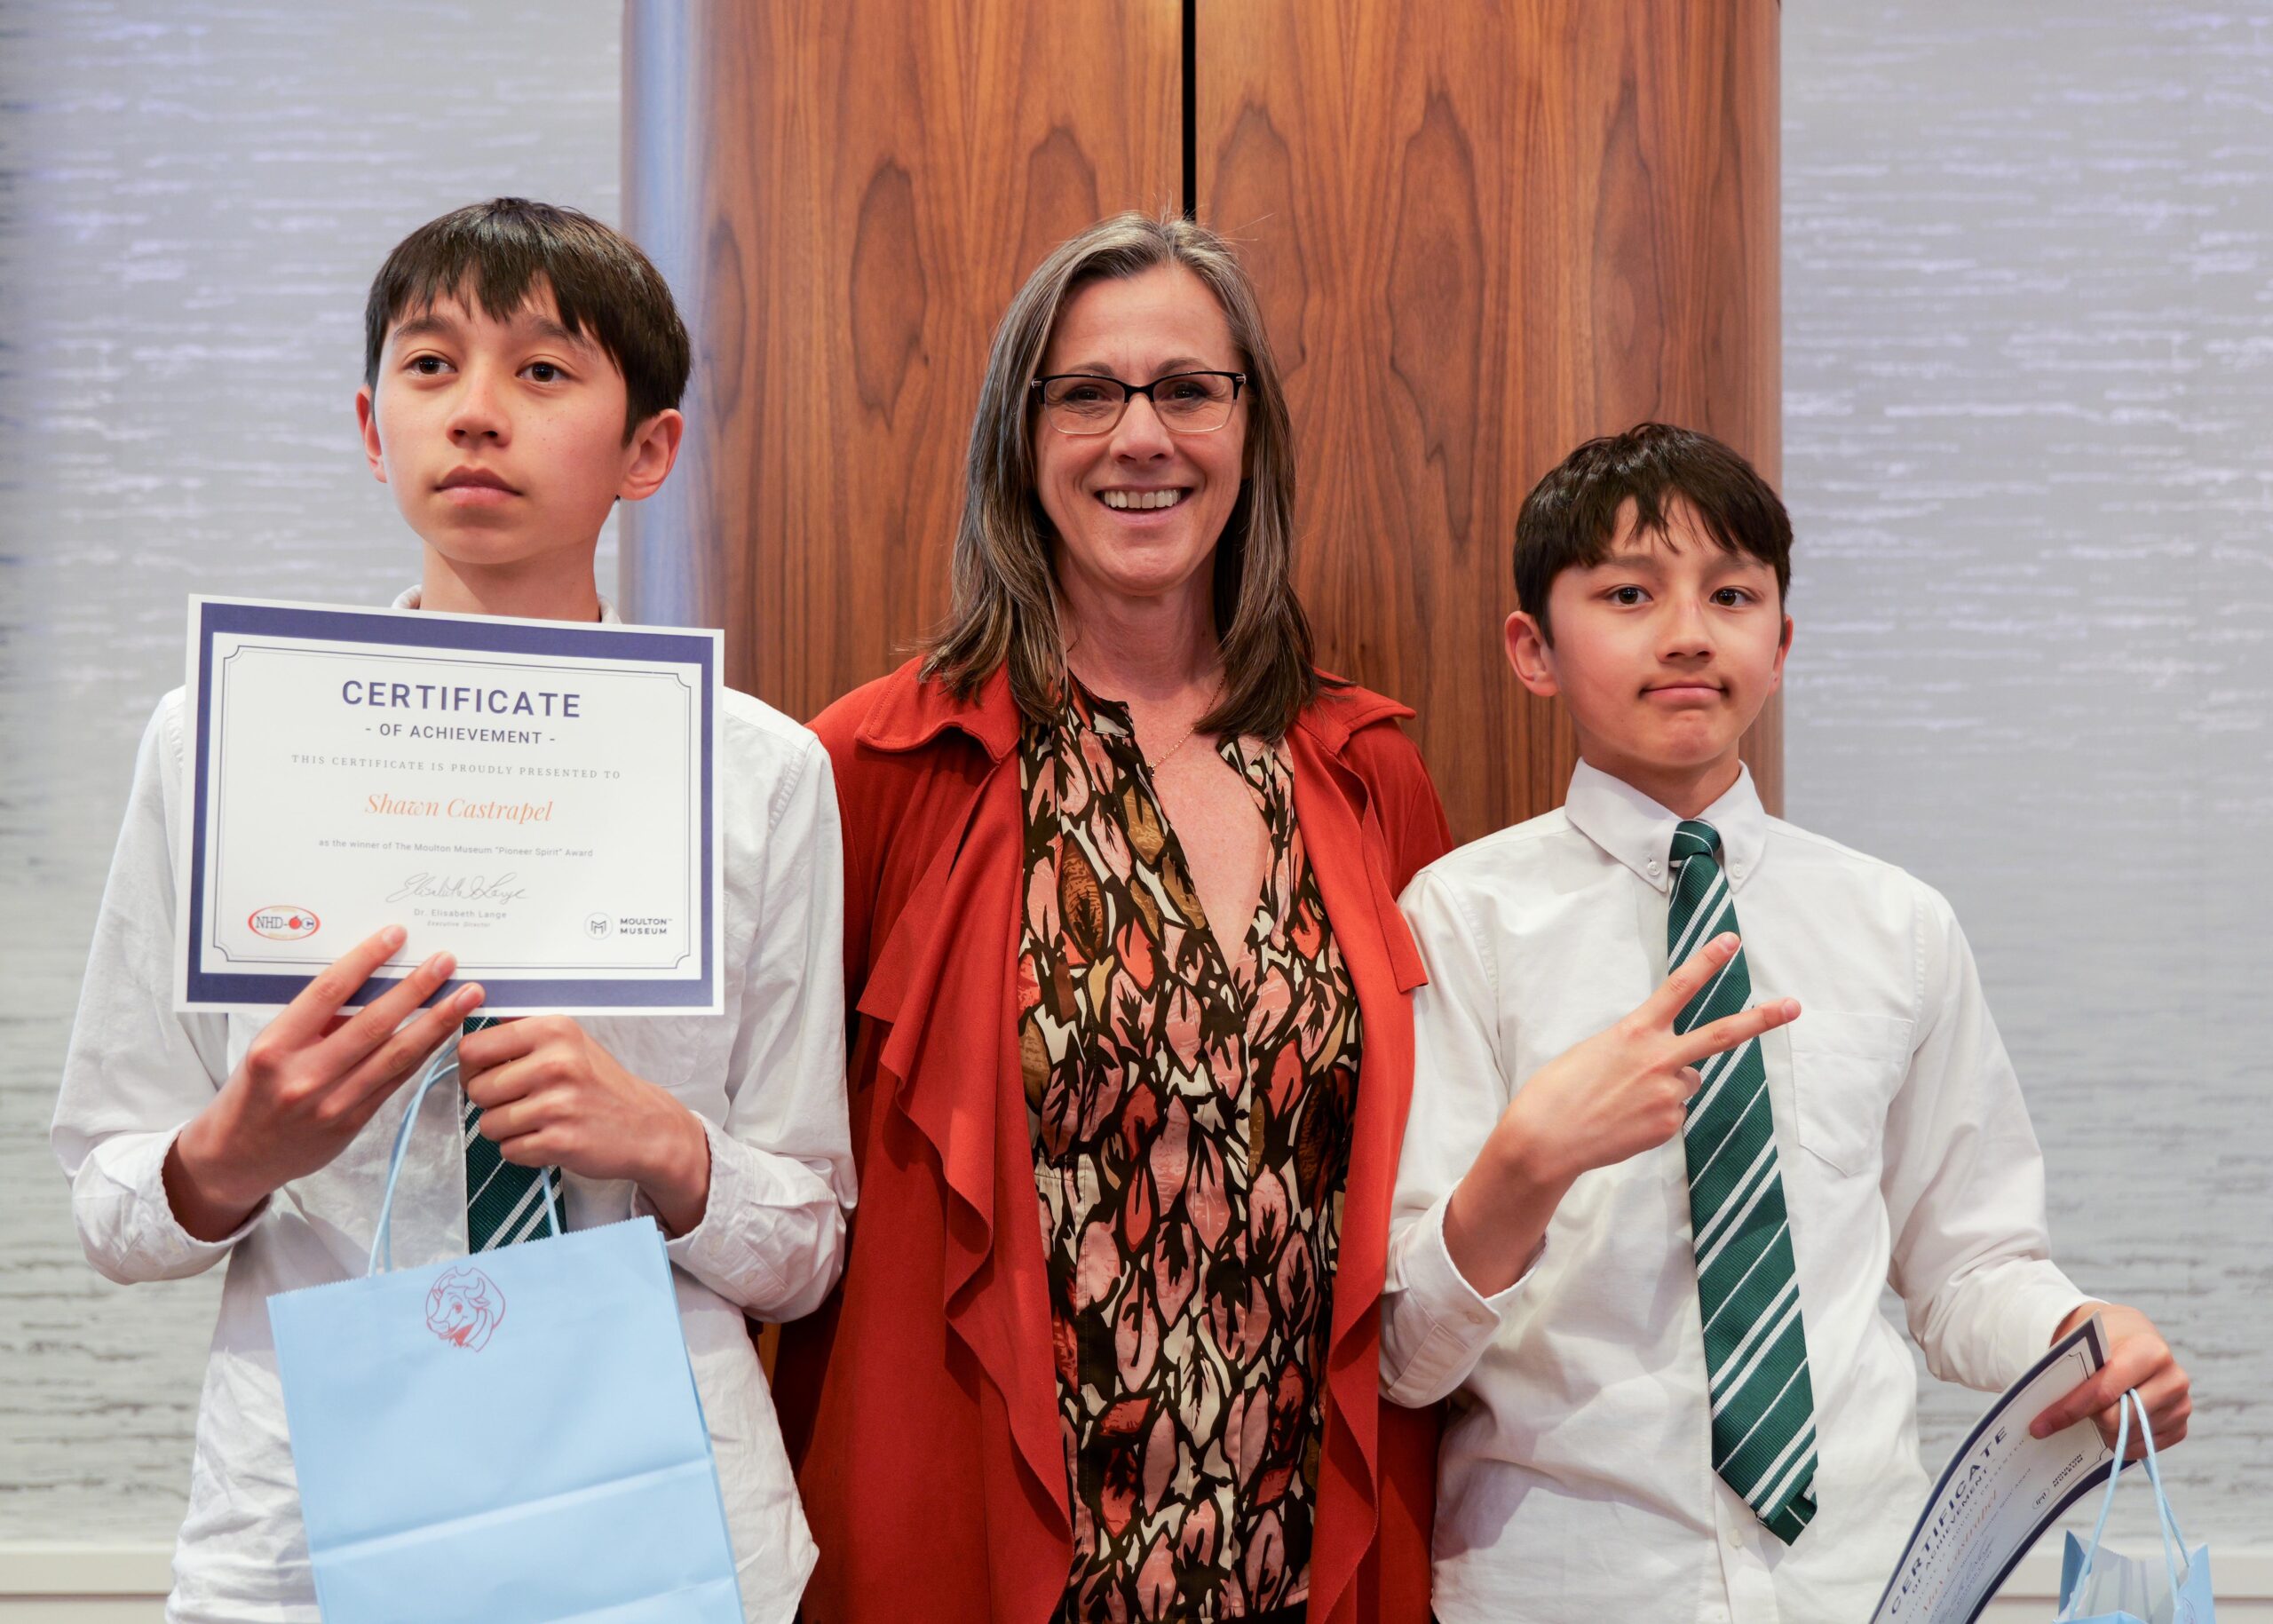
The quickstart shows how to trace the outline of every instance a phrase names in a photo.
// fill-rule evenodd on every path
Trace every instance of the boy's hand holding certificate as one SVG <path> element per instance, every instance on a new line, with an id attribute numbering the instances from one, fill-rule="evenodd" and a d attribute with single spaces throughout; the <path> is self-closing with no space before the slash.
<path id="1" fill-rule="evenodd" d="M 720 880 L 714 751 L 720 680 L 718 633 L 194 598 L 188 655 L 193 747 L 178 914 L 176 1007 L 207 1010 L 285 1004 L 349 947 L 392 923 L 408 937 L 359 994 L 368 1002 L 438 949 L 455 955 L 457 981 L 480 981 L 493 1013 L 701 1013 L 719 1010 Z"/>
<path id="2" fill-rule="evenodd" d="M 2033 1436 L 2030 1423 L 2055 1398 L 2089 1381 L 2107 1362 L 2102 1323 L 2095 1315 L 2059 1340 L 1995 1402 L 1952 1455 L 1936 1485 L 1873 1615 L 1872 1624 L 1972 1624 L 2035 1541 L 2078 1500 L 2110 1476 L 2113 1454 L 2090 1427 L 2073 1423 L 2045 1438 Z"/>

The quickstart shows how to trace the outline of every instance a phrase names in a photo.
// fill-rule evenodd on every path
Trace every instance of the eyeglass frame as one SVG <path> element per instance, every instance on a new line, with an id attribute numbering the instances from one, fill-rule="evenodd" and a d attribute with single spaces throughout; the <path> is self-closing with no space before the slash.
<path id="1" fill-rule="evenodd" d="M 1079 373 L 1045 375 L 1033 379 L 1028 385 L 1046 414 L 1053 409 L 1041 393 L 1048 383 L 1075 378 L 1113 384 L 1123 391 L 1119 411 L 1110 423 L 1090 430 L 1067 430 L 1052 419 L 1051 426 L 1061 433 L 1084 438 L 1112 432 L 1122 420 L 1131 401 L 1141 394 L 1151 403 L 1163 430 L 1176 434 L 1201 434 L 1216 432 L 1229 424 L 1231 414 L 1228 409 L 1224 422 L 1205 429 L 1176 427 L 1160 412 L 1153 392 L 1160 385 L 1182 378 L 1195 376 L 1224 377 L 1232 380 L 1231 407 L 1236 407 L 1242 389 L 1250 382 L 1246 372 L 1204 368 L 1193 368 L 1166 375 L 1143 384 L 1133 384 L 1111 375 Z"/>

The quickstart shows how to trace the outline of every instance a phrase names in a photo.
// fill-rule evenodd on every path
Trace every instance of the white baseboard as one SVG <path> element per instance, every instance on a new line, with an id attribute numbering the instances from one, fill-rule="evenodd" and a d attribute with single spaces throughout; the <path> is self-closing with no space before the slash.
<path id="1" fill-rule="evenodd" d="M 2210 1558 L 2221 1624 L 2273 1624 L 2273 1547 L 2221 1547 L 2212 1544 Z M 2062 1543 L 2055 1533 L 2027 1557 L 1982 1616 L 1982 1624 L 2047 1624 L 2055 1610 Z M 2126 1541 L 2121 1547 L 2127 1554 L 2160 1559 L 2159 1552 Z"/>
<path id="2" fill-rule="evenodd" d="M 170 1545 L 0 1545 L 0 1624 L 159 1624 L 170 1578 Z M 2273 1546 L 2212 1550 L 2221 1624 L 2273 1624 Z M 1983 1624 L 2043 1624 L 2052 1614 L 2059 1571 L 2057 1542 L 2048 1541 L 2024 1561 L 1983 1616 Z"/>
<path id="3" fill-rule="evenodd" d="M 54 1544 L 0 1546 L 0 1624 L 162 1624 L 164 1599 L 170 1587 L 171 1545 Z"/>

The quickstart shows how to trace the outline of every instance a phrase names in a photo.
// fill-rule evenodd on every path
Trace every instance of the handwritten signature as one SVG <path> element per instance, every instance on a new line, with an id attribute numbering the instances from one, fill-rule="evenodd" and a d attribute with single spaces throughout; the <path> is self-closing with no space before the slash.
<path id="1" fill-rule="evenodd" d="M 419 871 L 409 875 L 385 900 L 391 903 L 414 899 L 435 899 L 511 904 L 527 895 L 526 890 L 514 886 L 519 875 L 511 870 L 492 878 L 482 875 L 440 875 Z"/>

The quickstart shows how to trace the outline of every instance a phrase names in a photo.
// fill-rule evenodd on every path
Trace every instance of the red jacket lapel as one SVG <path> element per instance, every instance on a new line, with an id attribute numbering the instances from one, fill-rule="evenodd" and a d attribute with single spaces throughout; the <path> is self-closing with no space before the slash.
<path id="1" fill-rule="evenodd" d="M 1400 1503 L 1422 1497 L 1423 1537 L 1433 1494 L 1435 1417 L 1391 1413 L 1379 1396 L 1379 1300 L 1384 1279 L 1390 1207 L 1412 1082 L 1413 1043 L 1408 991 L 1426 977 L 1395 899 L 1403 879 L 1444 848 L 1422 834 L 1414 852 L 1389 853 L 1374 794 L 1342 756 L 1354 733 L 1375 722 L 1413 713 L 1374 695 L 1343 691 L 1314 706 L 1290 736 L 1298 817 L 1323 900 L 1358 994 L 1364 1039 L 1326 1375 L 1329 1406 L 1321 1471 L 1319 1522 L 1312 1554 L 1311 1620 L 1425 1617 L 1426 1551 L 1391 1553 L 1387 1576 L 1381 1570 L 1384 1477 L 1405 1477 L 1393 1489 Z M 1398 1473 L 1384 1472 L 1383 1420 L 1399 1435 L 1391 1440 Z M 1427 1481 L 1409 1482 L 1415 1453 L 1426 1459 Z M 1408 1612 L 1416 1577 L 1421 1605 Z M 1411 1444 L 1415 1428 L 1424 1429 L 1417 1453 Z M 1385 859 L 1405 870 L 1392 881 Z"/>

